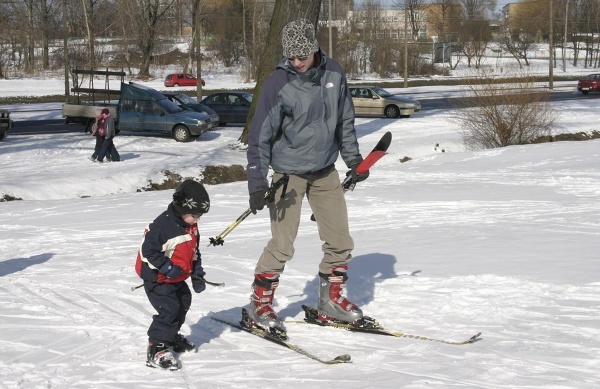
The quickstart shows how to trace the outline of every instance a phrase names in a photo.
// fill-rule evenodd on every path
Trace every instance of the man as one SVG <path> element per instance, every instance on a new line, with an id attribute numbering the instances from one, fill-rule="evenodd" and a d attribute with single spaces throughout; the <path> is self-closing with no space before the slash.
<path id="1" fill-rule="evenodd" d="M 362 317 L 362 311 L 340 293 L 346 282 L 348 266 L 354 244 L 349 232 L 347 209 L 338 173 L 334 166 L 339 154 L 350 170 L 347 174 L 356 182 L 366 179 L 368 172 L 358 176 L 356 168 L 363 159 L 359 151 L 354 122 L 354 109 L 345 76 L 339 64 L 327 57 L 319 48 L 313 25 L 308 20 L 300 19 L 289 23 L 283 28 L 282 41 L 284 58 L 263 85 L 256 111 L 250 124 L 247 171 L 251 210 L 255 213 L 267 204 L 270 212 L 272 236 L 257 263 L 249 312 L 250 324 L 268 328 L 275 332 L 285 333 L 285 327 L 273 309 L 274 293 L 286 263 L 294 254 L 294 243 L 298 230 L 303 199 L 306 194 L 317 223 L 320 237 L 323 242 L 323 257 L 319 266 L 320 280 L 318 309 L 320 321 L 336 320 L 355 322 Z M 289 181 L 278 190 L 275 197 L 267 198 L 269 166 L 274 170 L 273 182 L 288 174 Z"/>

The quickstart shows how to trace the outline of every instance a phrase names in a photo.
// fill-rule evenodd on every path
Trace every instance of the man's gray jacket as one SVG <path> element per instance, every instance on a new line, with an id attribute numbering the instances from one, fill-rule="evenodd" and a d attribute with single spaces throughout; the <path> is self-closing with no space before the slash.
<path id="1" fill-rule="evenodd" d="M 354 123 L 354 108 L 342 68 L 337 62 L 327 58 L 323 52 L 319 50 L 320 62 L 318 66 L 304 73 L 298 73 L 287 59 L 283 59 L 272 74 L 264 82 L 257 106 L 250 125 L 247 156 L 248 162 L 247 169 L 249 193 L 268 189 L 267 173 L 270 165 L 276 172 L 292 174 L 304 174 L 318 171 L 336 162 L 339 153 L 348 167 L 359 163 L 362 159 L 359 150 Z"/>

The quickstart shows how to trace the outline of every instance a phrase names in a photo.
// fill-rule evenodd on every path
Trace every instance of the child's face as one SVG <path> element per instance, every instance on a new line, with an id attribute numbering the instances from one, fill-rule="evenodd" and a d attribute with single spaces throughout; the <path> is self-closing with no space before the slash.
<path id="1" fill-rule="evenodd" d="M 182 218 L 186 223 L 191 225 L 198 222 L 198 221 L 202 215 L 203 214 L 184 214 L 182 217 Z"/>

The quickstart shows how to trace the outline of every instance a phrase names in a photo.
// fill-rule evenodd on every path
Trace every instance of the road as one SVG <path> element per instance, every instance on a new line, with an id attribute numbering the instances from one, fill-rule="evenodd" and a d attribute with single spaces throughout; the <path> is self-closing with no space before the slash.
<path id="1" fill-rule="evenodd" d="M 62 116 L 60 108 L 60 104 L 52 104 L 46 108 L 33 110 L 26 108 L 22 110 L 11 110 L 11 116 L 13 123 L 13 127 L 9 134 L 14 135 L 21 135 L 51 133 L 84 132 L 85 127 L 81 125 L 70 124 L 66 124 Z M 422 111 L 435 110 L 450 110 L 455 109 L 454 103 L 458 97 L 456 93 L 444 93 L 429 92 L 411 94 L 411 97 L 418 99 L 422 105 Z M 565 101 L 577 99 L 600 99 L 600 94 L 595 93 L 593 94 L 583 95 L 571 87 L 567 88 L 558 88 L 551 93 L 551 102 Z M 436 95 L 444 95 L 447 97 L 431 97 Z"/>

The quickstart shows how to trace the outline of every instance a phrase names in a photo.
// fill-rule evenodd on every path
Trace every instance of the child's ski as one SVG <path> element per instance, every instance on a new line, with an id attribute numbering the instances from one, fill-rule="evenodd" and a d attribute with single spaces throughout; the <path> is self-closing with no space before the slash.
<path id="1" fill-rule="evenodd" d="M 294 351 L 309 358 L 328 365 L 334 364 L 347 363 L 351 361 L 350 355 L 346 354 L 340 355 L 332 359 L 326 360 L 322 359 L 292 343 L 280 337 L 273 335 L 268 332 L 256 327 L 249 327 L 243 324 L 245 322 L 244 318 L 248 315 L 246 310 L 242 309 L 243 320 L 238 323 L 212 316 L 210 317 L 214 320 L 228 325 L 254 335 L 282 346 Z"/>

